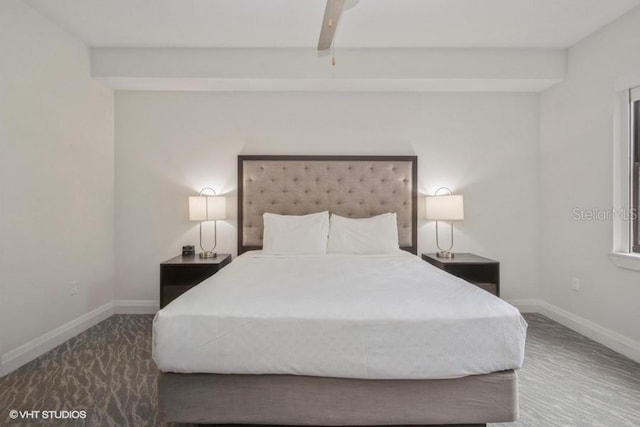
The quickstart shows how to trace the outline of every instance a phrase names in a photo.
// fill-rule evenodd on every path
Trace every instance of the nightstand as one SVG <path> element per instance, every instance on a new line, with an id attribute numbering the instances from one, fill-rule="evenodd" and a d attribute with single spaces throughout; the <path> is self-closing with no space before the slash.
<path id="1" fill-rule="evenodd" d="M 427 254 L 422 254 L 422 259 L 439 268 L 453 275 L 468 281 L 497 296 L 500 296 L 500 285 L 499 262 L 491 259 L 486 258 L 469 253 L 456 253 L 454 258 L 438 258 L 434 252 Z"/>
<path id="2" fill-rule="evenodd" d="M 219 254 L 214 258 L 201 258 L 197 255 L 191 256 L 177 256 L 160 264 L 160 308 L 162 308 L 182 294 L 204 280 L 213 275 L 226 265 L 231 262 L 231 254 Z"/>

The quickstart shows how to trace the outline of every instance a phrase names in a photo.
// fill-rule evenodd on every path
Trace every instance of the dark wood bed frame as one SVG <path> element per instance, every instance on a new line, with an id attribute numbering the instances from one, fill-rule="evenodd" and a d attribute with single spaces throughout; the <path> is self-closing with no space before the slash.
<path id="1" fill-rule="evenodd" d="M 508 422 L 517 420 L 518 407 L 517 376 L 513 370 L 446 380 L 360 380 L 289 375 L 238 375 L 161 373 L 158 383 L 158 395 L 161 421 L 204 423 L 218 425 L 349 425 L 376 425 L 485 426 L 489 422 Z M 238 254 L 262 247 L 244 244 L 244 178 L 246 161 L 275 162 L 291 161 L 328 162 L 342 161 L 355 162 L 411 162 L 411 189 L 410 193 L 411 211 L 411 244 L 401 248 L 417 254 L 417 156 L 323 156 L 239 155 L 238 162 Z"/>

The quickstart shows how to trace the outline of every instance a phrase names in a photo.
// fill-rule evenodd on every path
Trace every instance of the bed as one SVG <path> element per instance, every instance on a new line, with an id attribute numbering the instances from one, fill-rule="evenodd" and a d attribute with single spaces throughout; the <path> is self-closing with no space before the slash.
<path id="1" fill-rule="evenodd" d="M 526 324 L 515 308 L 491 295 L 416 258 L 417 219 L 416 157 L 296 156 L 238 156 L 238 258 L 220 272 L 165 307 L 154 318 L 154 359 L 162 372 L 157 386 L 162 421 L 222 424 L 319 425 L 479 425 L 516 420 L 518 411 L 517 374 L 513 371 L 522 365 Z M 323 254 L 279 256 L 261 252 L 264 235 L 262 214 L 266 212 L 290 215 L 301 215 L 324 210 L 348 217 L 370 217 L 388 212 L 396 212 L 398 241 L 404 251 L 382 255 Z"/>

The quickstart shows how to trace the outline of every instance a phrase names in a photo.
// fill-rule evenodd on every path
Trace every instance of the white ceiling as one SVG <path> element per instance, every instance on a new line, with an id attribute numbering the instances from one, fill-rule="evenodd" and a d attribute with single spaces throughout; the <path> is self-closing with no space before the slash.
<path id="1" fill-rule="evenodd" d="M 568 47 L 640 4 L 640 0 L 359 0 L 355 5 L 343 14 L 336 36 L 336 47 L 522 47 L 563 48 Z M 90 46 L 138 47 L 316 47 L 326 0 L 24 0 Z"/>

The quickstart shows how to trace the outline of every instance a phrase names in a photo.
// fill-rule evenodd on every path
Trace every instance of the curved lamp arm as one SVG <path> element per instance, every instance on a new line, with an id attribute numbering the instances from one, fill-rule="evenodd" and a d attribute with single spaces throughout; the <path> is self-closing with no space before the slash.
<path id="1" fill-rule="evenodd" d="M 436 221 L 436 244 L 439 250 L 436 256 L 444 258 L 452 258 L 455 256 L 451 251 L 454 243 L 453 232 L 453 227 L 452 220 L 463 219 L 464 214 L 463 209 L 463 203 L 462 196 L 454 195 L 448 187 L 440 187 L 435 192 L 435 194 L 428 199 L 427 204 L 431 203 L 431 207 L 434 211 L 431 215 L 427 207 L 427 217 Z M 450 229 L 450 244 L 448 248 L 442 248 L 439 241 L 439 221 L 449 221 Z M 439 196 L 443 196 L 443 199 L 436 201 Z"/>
<path id="2" fill-rule="evenodd" d="M 203 249 L 200 253 L 200 258 L 214 258 L 219 255 L 214 251 L 218 243 L 218 227 L 217 220 L 225 218 L 224 210 L 227 208 L 223 198 L 220 204 L 208 205 L 213 200 L 209 200 L 219 197 L 216 192 L 212 187 L 206 187 L 201 190 L 197 197 L 189 197 L 189 218 L 193 221 L 200 221 L 200 249 Z M 204 249 L 202 242 L 202 223 L 205 221 L 213 221 L 214 241 L 212 249 Z"/>

